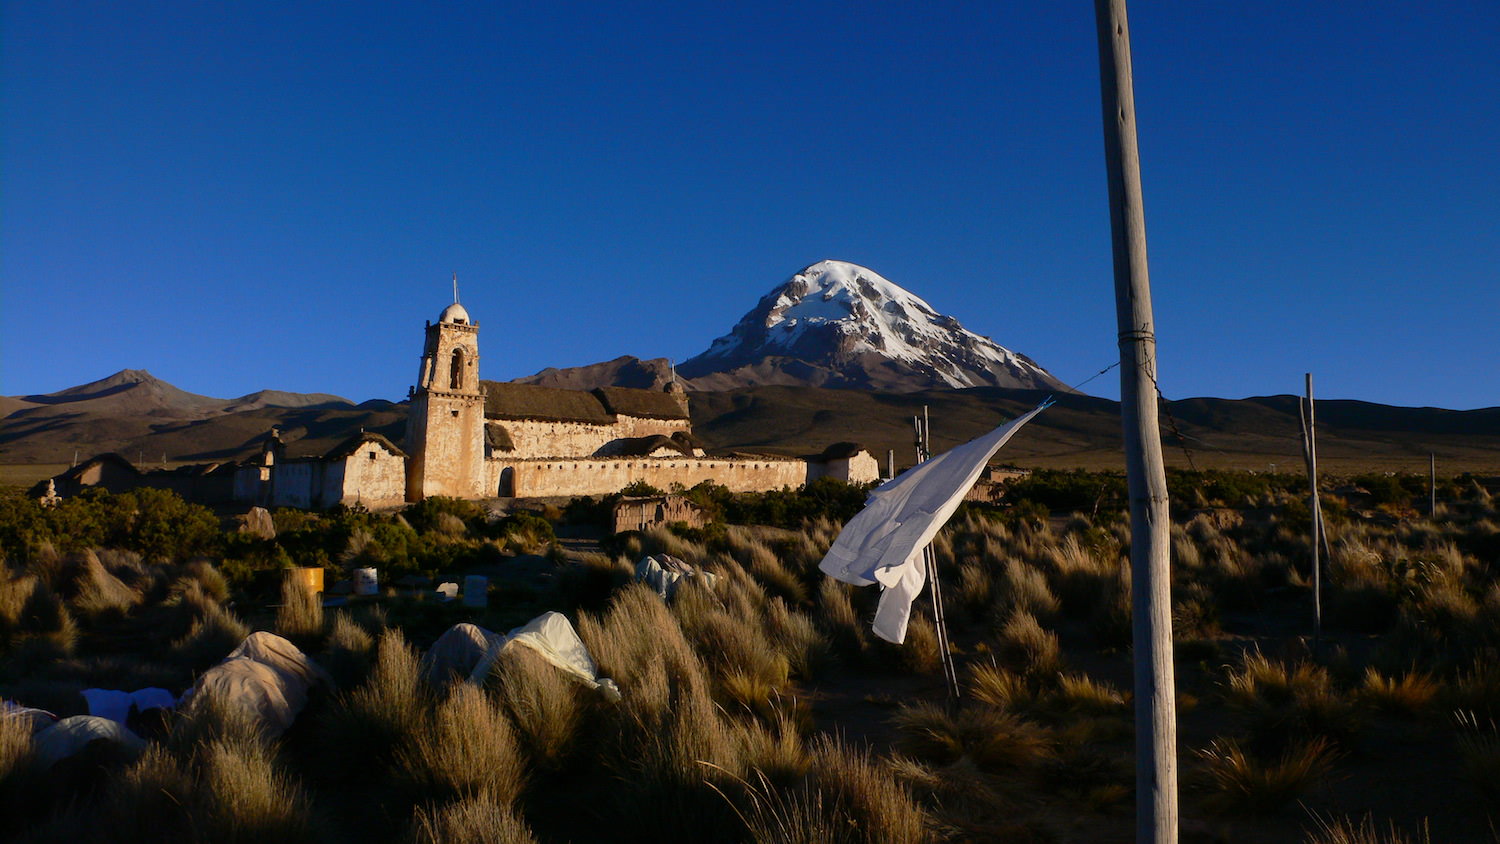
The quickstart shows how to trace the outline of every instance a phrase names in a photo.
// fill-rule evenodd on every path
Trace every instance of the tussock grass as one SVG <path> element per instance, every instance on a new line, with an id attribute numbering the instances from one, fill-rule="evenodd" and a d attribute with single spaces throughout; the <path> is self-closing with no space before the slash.
<path id="1" fill-rule="evenodd" d="M 1095 680 L 1084 674 L 1063 674 L 1058 679 L 1057 687 L 1045 697 L 1044 704 L 1053 710 L 1070 715 L 1093 716 L 1106 716 L 1128 714 L 1130 697 L 1106 682 Z"/>
<path id="2" fill-rule="evenodd" d="M 333 678 L 336 686 L 342 688 L 353 686 L 364 680 L 368 672 L 376 641 L 366 630 L 354 621 L 348 612 L 339 610 L 334 613 L 324 652 L 320 658 L 320 662 Z"/>
<path id="3" fill-rule="evenodd" d="M 419 799 L 443 801 L 461 797 L 486 798 L 502 806 L 514 804 L 526 781 L 525 762 L 508 718 L 481 688 L 468 683 L 454 685 L 448 697 L 439 704 L 433 716 L 397 754 L 398 765 Z"/>
<path id="4" fill-rule="evenodd" d="M 1230 669 L 1224 684 L 1224 696 L 1229 705 L 1246 717 L 1248 729 L 1262 750 L 1289 746 L 1300 740 L 1324 737 L 1346 745 L 1358 730 L 1352 701 L 1335 690 L 1327 668 L 1304 662 L 1285 663 L 1267 658 L 1257 651 L 1246 652 L 1240 669 Z"/>
<path id="5" fill-rule="evenodd" d="M 1002 710 L 1020 708 L 1030 702 L 1033 696 L 1032 690 L 1024 678 L 995 664 L 976 663 L 971 666 L 968 686 L 970 694 L 976 701 Z"/>
<path id="6" fill-rule="evenodd" d="M 458 842 L 465 844 L 533 844 L 537 840 L 529 828 L 510 806 L 487 797 L 470 797 L 451 803 L 418 807 L 406 840 L 409 844 L 452 844 Z"/>
<path id="7" fill-rule="evenodd" d="M 96 820 L 100 827 L 108 830 L 113 840 L 125 842 L 170 841 L 192 841 L 195 827 L 203 823 L 197 780 L 192 772 L 161 745 L 152 745 L 113 783 L 103 804 L 103 817 Z"/>
<path id="8" fill-rule="evenodd" d="M 515 726 L 519 742 L 534 765 L 545 772 L 563 769 L 577 749 L 591 710 L 582 686 L 528 648 L 512 647 L 504 650 L 493 666 L 485 685 L 493 689 L 502 708 Z"/>
<path id="9" fill-rule="evenodd" d="M 1016 610 L 997 635 L 997 653 L 1007 668 L 1028 677 L 1049 677 L 1059 672 L 1063 665 L 1060 643 L 1056 634 L 1041 627 L 1036 618 L 1024 610 Z"/>
<path id="10" fill-rule="evenodd" d="M 140 593 L 127 585 L 106 569 L 94 551 L 86 551 L 72 562 L 73 594 L 70 603 L 72 607 L 81 617 L 91 620 L 123 617 L 141 602 L 142 597 Z"/>
<path id="11" fill-rule="evenodd" d="M 320 599 L 299 578 L 288 576 L 283 579 L 281 587 L 281 603 L 276 612 L 276 631 L 305 650 L 315 646 L 324 636 L 324 612 Z"/>
<path id="12" fill-rule="evenodd" d="M 742 789 L 744 807 L 735 809 L 754 841 L 799 844 L 905 844 L 930 841 L 929 818 L 900 783 L 870 757 L 835 740 L 822 739 L 816 747 L 814 773 L 802 788 L 777 788 L 766 775 L 754 771 L 748 779 L 738 779 Z"/>
<path id="13" fill-rule="evenodd" d="M 1441 690 L 1439 683 L 1430 675 L 1422 672 L 1412 671 L 1398 677 L 1385 675 L 1373 666 L 1367 668 L 1358 695 L 1363 703 L 1377 710 L 1407 717 L 1418 717 L 1429 711 Z"/>
<path id="14" fill-rule="evenodd" d="M 0 792 L 9 792 L 10 778 L 24 774 L 29 768 L 33 759 L 32 732 L 30 719 L 0 713 Z"/>
<path id="15" fill-rule="evenodd" d="M 900 708 L 892 720 L 899 733 L 894 746 L 898 752 L 916 759 L 949 766 L 966 757 L 979 769 L 991 773 L 1009 772 L 1034 766 L 1051 756 L 1051 740 L 1046 730 L 1011 713 L 985 708 L 970 708 L 951 714 L 937 704 L 921 703 Z"/>
<path id="16" fill-rule="evenodd" d="M 1471 711 L 1459 711 L 1454 715 L 1459 731 L 1459 745 L 1462 768 L 1469 781 L 1491 805 L 1500 804 L 1500 729 L 1494 720 L 1482 718 Z"/>
<path id="17" fill-rule="evenodd" d="M 777 650 L 786 658 L 793 676 L 804 679 L 813 679 L 829 664 L 832 653 L 832 645 L 809 616 L 789 607 L 780 598 L 773 598 L 767 604 L 765 622 L 768 637 Z"/>
<path id="18" fill-rule="evenodd" d="M 830 578 L 824 578 L 819 586 L 818 619 L 838 652 L 847 656 L 858 656 L 868 648 L 868 638 L 865 626 L 855 609 L 851 597 L 853 587 Z"/>
<path id="19" fill-rule="evenodd" d="M 389 770 L 398 755 L 425 726 L 427 713 L 431 706 L 431 692 L 420 679 L 418 656 L 407 643 L 399 630 L 390 629 L 380 636 L 373 670 L 365 683 L 348 694 L 326 715 L 322 732 L 334 777 L 354 782 L 368 781 L 371 773 Z"/>
<path id="20" fill-rule="evenodd" d="M 1320 737 L 1288 746 L 1276 761 L 1264 762 L 1246 753 L 1234 739 L 1217 738 L 1206 748 L 1196 752 L 1203 765 L 1212 792 L 1210 802 L 1216 809 L 1227 813 L 1252 814 L 1275 811 L 1295 799 L 1328 775 L 1338 756 L 1330 742 Z"/>
<path id="21" fill-rule="evenodd" d="M 1337 819 L 1322 817 L 1314 814 L 1315 827 L 1306 840 L 1306 844 L 1430 844 L 1431 838 L 1426 819 L 1417 833 L 1409 834 L 1397 828 L 1393 820 L 1383 829 L 1379 827 L 1370 813 L 1357 820 L 1347 816 Z"/>
<path id="22" fill-rule="evenodd" d="M 269 749 L 257 742 L 219 740 L 212 743 L 202 752 L 202 786 L 209 797 L 203 819 L 205 838 L 214 842 L 317 841 L 308 798 L 299 786 L 277 767 Z"/>
<path id="23" fill-rule="evenodd" d="M 237 646 L 252 631 L 231 612 L 217 603 L 197 603 L 197 610 L 200 614 L 194 619 L 187 635 L 172 643 L 172 653 L 177 660 L 199 672 L 219 661 Z"/>

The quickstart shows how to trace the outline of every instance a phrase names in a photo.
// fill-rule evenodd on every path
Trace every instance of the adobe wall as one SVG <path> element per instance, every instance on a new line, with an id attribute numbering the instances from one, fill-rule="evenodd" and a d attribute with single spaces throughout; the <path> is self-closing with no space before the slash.
<path id="1" fill-rule="evenodd" d="M 615 424 L 529 420 L 490 420 L 490 424 L 501 424 L 508 433 L 516 450 L 495 455 L 495 457 L 513 460 L 552 457 L 574 458 L 591 456 L 607 443 L 617 439 L 659 435 L 669 436 L 678 431 L 689 432 L 691 423 L 685 419 L 669 420 L 619 415 Z"/>
<path id="2" fill-rule="evenodd" d="M 407 450 L 412 454 L 406 480 L 406 500 L 414 500 L 437 495 L 465 498 L 481 497 L 490 494 L 483 484 L 483 396 L 443 391 L 428 390 L 418 395 L 409 414 L 410 431 Z"/>
<path id="3" fill-rule="evenodd" d="M 851 457 L 829 460 L 826 464 L 812 463 L 813 471 L 809 479 L 815 479 L 819 477 L 829 477 L 852 484 L 858 484 L 876 481 L 880 479 L 880 469 L 879 462 L 867 452 L 861 451 Z"/>
<path id="4" fill-rule="evenodd" d="M 325 493 L 324 500 L 326 504 L 341 503 L 351 505 L 357 502 L 372 508 L 401 505 L 405 501 L 406 473 L 405 460 L 372 443 L 367 443 L 343 460 L 330 465 L 325 475 Z"/>
<path id="5" fill-rule="evenodd" d="M 612 494 L 635 481 L 644 481 L 663 490 L 676 483 L 689 488 L 709 479 L 735 492 L 750 492 L 802 486 L 809 478 L 809 463 L 800 460 L 765 458 L 741 459 L 679 458 L 592 458 L 488 461 L 486 477 L 495 479 L 491 490 L 497 490 L 502 471 L 510 469 L 514 482 L 509 495 L 516 497 L 578 496 Z"/>

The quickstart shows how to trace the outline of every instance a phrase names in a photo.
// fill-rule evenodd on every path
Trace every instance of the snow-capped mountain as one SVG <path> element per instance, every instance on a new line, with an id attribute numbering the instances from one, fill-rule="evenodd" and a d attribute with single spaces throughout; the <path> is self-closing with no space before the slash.
<path id="1" fill-rule="evenodd" d="M 1045 389 L 1061 388 L 1064 384 L 1027 357 L 963 328 L 955 318 L 937 313 L 927 302 L 865 267 L 827 259 L 806 268 L 767 295 L 724 336 L 715 340 L 707 351 L 681 364 L 677 371 L 698 389 L 721 389 L 762 384 L 802 384 L 900 391 L 981 386 Z"/>

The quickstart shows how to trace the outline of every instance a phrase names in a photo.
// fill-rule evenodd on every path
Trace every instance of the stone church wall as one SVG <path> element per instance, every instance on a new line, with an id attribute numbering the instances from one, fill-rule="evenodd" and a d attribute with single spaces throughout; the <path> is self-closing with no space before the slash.
<path id="1" fill-rule="evenodd" d="M 636 481 L 643 481 L 664 490 L 676 483 L 689 488 L 708 479 L 735 492 L 761 491 L 799 486 L 809 481 L 810 467 L 821 468 L 821 464 L 811 464 L 800 460 L 767 458 L 742 459 L 680 458 L 597 458 L 487 461 L 487 478 L 495 479 L 491 489 L 509 497 L 537 497 L 603 495 L 611 494 Z M 502 484 L 508 470 L 509 484 Z"/>
<path id="2" fill-rule="evenodd" d="M 658 435 L 669 436 L 676 432 L 690 432 L 690 422 L 685 419 L 660 419 L 619 415 L 615 424 L 604 424 L 570 421 L 510 420 L 491 420 L 488 424 L 500 424 L 507 432 L 516 450 L 493 455 L 498 458 L 517 460 L 551 457 L 574 458 L 591 456 L 607 443 L 619 439 Z"/>

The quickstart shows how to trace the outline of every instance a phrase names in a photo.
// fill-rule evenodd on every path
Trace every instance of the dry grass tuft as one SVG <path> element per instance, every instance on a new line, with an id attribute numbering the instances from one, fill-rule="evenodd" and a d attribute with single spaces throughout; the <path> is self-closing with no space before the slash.
<path id="1" fill-rule="evenodd" d="M 339 610 L 334 613 L 330 631 L 320 663 L 329 671 L 338 687 L 352 687 L 365 679 L 376 641 L 366 630 L 354 621 L 347 611 Z"/>
<path id="2" fill-rule="evenodd" d="M 1032 700 L 1032 691 L 1024 678 L 998 665 L 977 663 L 970 668 L 969 690 L 972 697 L 979 702 L 1001 709 L 1014 709 L 1024 705 Z"/>
<path id="3" fill-rule="evenodd" d="M 1462 766 L 1467 778 L 1473 783 L 1485 800 L 1493 805 L 1500 804 L 1500 729 L 1493 720 L 1483 720 L 1471 711 L 1460 711 L 1455 715 L 1459 732 L 1459 743 Z"/>
<path id="4" fill-rule="evenodd" d="M 895 745 L 896 751 L 917 759 L 949 766 L 966 757 L 980 770 L 990 773 L 1004 773 L 1032 767 L 1052 756 L 1052 741 L 1046 730 L 1013 714 L 985 708 L 967 709 L 951 714 L 936 704 L 923 703 L 901 708 L 893 719 L 899 733 Z"/>
<path id="5" fill-rule="evenodd" d="M 865 625 L 854 608 L 851 597 L 853 587 L 830 578 L 824 578 L 819 586 L 818 611 L 818 620 L 839 652 L 845 655 L 860 655 L 868 648 L 868 638 Z"/>
<path id="6" fill-rule="evenodd" d="M 1072 715 L 1097 717 L 1122 714 L 1129 711 L 1129 696 L 1106 682 L 1095 680 L 1083 674 L 1065 674 L 1059 677 L 1057 688 L 1047 696 L 1046 702 L 1056 710 Z"/>
<path id="7" fill-rule="evenodd" d="M 288 576 L 283 579 L 281 590 L 281 603 L 276 612 L 276 631 L 305 650 L 317 644 L 324 634 L 324 612 L 320 599 L 299 578 Z"/>
<path id="8" fill-rule="evenodd" d="M 106 569 L 94 551 L 85 551 L 73 564 L 74 570 L 73 597 L 70 603 L 74 610 L 86 619 L 117 618 L 122 617 L 141 602 L 141 594 L 127 585 Z"/>
<path id="9" fill-rule="evenodd" d="M 815 768 L 809 782 L 798 788 L 779 788 L 763 773 L 753 771 L 748 779 L 741 779 L 744 809 L 735 808 L 754 841 L 787 844 L 903 844 L 930 841 L 929 818 L 896 779 L 862 752 L 850 748 L 834 740 L 823 739 L 815 751 Z"/>
<path id="10" fill-rule="evenodd" d="M 1318 737 L 1326 737 L 1342 744 L 1347 743 L 1358 729 L 1352 701 L 1335 690 L 1327 668 L 1304 662 L 1284 663 L 1270 659 L 1256 651 L 1246 652 L 1240 669 L 1230 671 L 1225 681 L 1224 694 L 1229 705 L 1248 717 L 1247 725 L 1262 750 L 1291 746 L 1298 741 Z"/>
<path id="11" fill-rule="evenodd" d="M 316 840 L 308 798 L 299 787 L 277 767 L 269 749 L 257 742 L 219 740 L 210 744 L 199 754 L 202 761 L 201 783 L 205 793 L 204 831 L 208 840 L 219 842 L 309 841 Z"/>
<path id="12" fill-rule="evenodd" d="M 504 650 L 494 664 L 486 685 L 493 688 L 501 706 L 515 725 L 520 742 L 535 766 L 547 772 L 563 768 L 577 747 L 590 711 L 583 687 L 528 648 L 513 647 Z"/>
<path id="13" fill-rule="evenodd" d="M 1289 803 L 1328 775 L 1338 755 L 1327 740 L 1320 737 L 1289 746 L 1275 762 L 1266 763 L 1251 757 L 1232 739 L 1215 739 L 1208 748 L 1196 752 L 1205 767 L 1213 793 L 1209 802 L 1218 810 L 1229 813 L 1255 814 L 1273 811 Z"/>
<path id="14" fill-rule="evenodd" d="M 326 716 L 322 736 L 328 748 L 328 760 L 334 764 L 334 774 L 350 781 L 368 781 L 372 772 L 387 770 L 401 751 L 423 730 L 431 704 L 430 692 L 421 679 L 417 654 L 407 643 L 399 630 L 391 629 L 383 633 L 378 641 L 375 666 L 366 682 L 351 692 Z"/>
<path id="15" fill-rule="evenodd" d="M 1006 667 L 1028 677 L 1049 677 L 1058 673 L 1063 667 L 1060 643 L 1056 634 L 1042 628 L 1034 616 L 1022 610 L 1017 610 L 1001 629 L 997 637 L 997 649 L 999 657 Z"/>
<path id="16" fill-rule="evenodd" d="M 1398 678 L 1385 676 L 1374 667 L 1368 667 L 1362 685 L 1358 692 L 1361 701 L 1374 709 L 1407 717 L 1419 717 L 1430 710 L 1441 689 L 1439 683 L 1430 675 L 1422 672 L 1412 671 Z"/>
<path id="17" fill-rule="evenodd" d="M 780 598 L 773 598 L 767 604 L 765 621 L 767 633 L 773 645 L 786 658 L 793 676 L 805 679 L 812 679 L 830 662 L 833 647 L 809 616 L 789 607 Z"/>
<path id="18" fill-rule="evenodd" d="M 1422 829 L 1414 835 L 1409 835 L 1396 827 L 1394 821 L 1390 821 L 1385 830 L 1381 830 L 1376 824 L 1371 814 L 1367 814 L 1358 821 L 1348 817 L 1338 819 L 1326 818 L 1313 814 L 1316 828 L 1306 840 L 1306 844 L 1430 844 L 1431 840 L 1427 822 L 1423 820 Z"/>
<path id="19" fill-rule="evenodd" d="M 449 844 L 456 841 L 465 844 L 533 844 L 537 840 L 523 820 L 509 806 L 486 797 L 470 797 L 448 804 L 418 807 L 406 840 L 411 844 Z"/>
<path id="20" fill-rule="evenodd" d="M 219 661 L 237 646 L 252 631 L 231 612 L 217 603 L 196 603 L 196 609 L 201 613 L 193 622 L 188 634 L 172 644 L 172 651 L 178 660 L 196 670 L 201 670 Z"/>
<path id="21" fill-rule="evenodd" d="M 398 763 L 417 793 L 429 799 L 444 800 L 462 797 L 486 798 L 502 806 L 514 804 L 526 782 L 525 763 L 509 720 L 483 690 L 469 683 L 458 683 L 439 705 L 432 719 L 398 755 Z"/>

